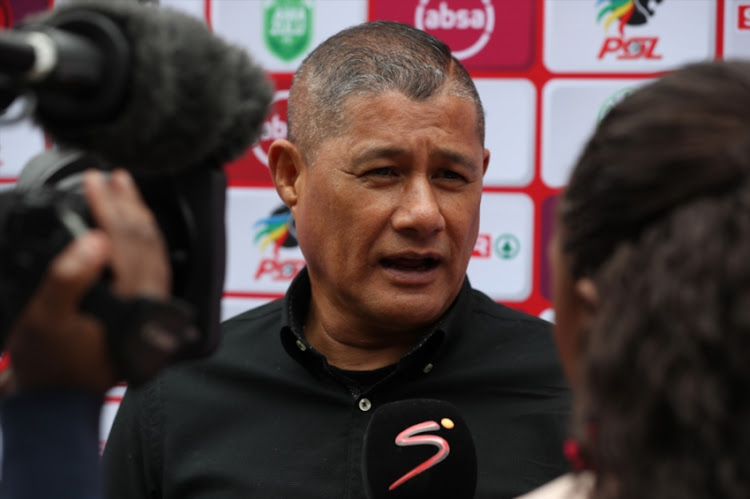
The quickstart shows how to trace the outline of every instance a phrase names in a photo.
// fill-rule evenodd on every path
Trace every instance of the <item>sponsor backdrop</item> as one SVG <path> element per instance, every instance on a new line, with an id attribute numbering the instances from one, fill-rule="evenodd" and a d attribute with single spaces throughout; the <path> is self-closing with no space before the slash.
<path id="1" fill-rule="evenodd" d="M 227 317 L 280 296 L 304 262 L 289 224 L 289 214 L 272 187 L 267 166 L 267 149 L 274 138 L 285 137 L 287 96 L 293 72 L 305 55 L 324 39 L 343 28 L 368 20 L 391 19 L 414 25 L 446 41 L 475 78 L 487 115 L 487 146 L 491 151 L 491 162 L 486 176 L 479 234 L 468 272 L 472 283 L 498 301 L 528 312 L 552 319 L 546 247 L 552 230 L 555 200 L 587 135 L 607 110 L 633 88 L 686 62 L 717 58 L 743 57 L 750 53 L 750 0 L 159 0 L 159 6 L 178 8 L 204 20 L 213 31 L 245 48 L 268 69 L 276 85 L 275 100 L 258 143 L 226 168 L 230 184 L 228 195 L 228 257 L 223 315 Z M 0 128 L 0 187 L 12 184 L 26 161 L 47 145 L 41 131 L 24 122 Z M 9 27 L 29 12 L 52 7 L 55 0 L 0 0 L 0 22 Z M 110 393 L 101 428 L 104 439 L 125 387 L 118 387 Z"/>

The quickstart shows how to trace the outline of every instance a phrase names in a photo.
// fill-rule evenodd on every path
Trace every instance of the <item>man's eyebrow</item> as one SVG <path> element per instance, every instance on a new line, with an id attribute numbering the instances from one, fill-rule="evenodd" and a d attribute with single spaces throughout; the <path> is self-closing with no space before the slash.
<path id="1" fill-rule="evenodd" d="M 405 156 L 409 154 L 408 149 L 392 146 L 386 146 L 384 147 L 370 147 L 365 149 L 356 156 L 353 160 L 353 165 L 357 166 L 372 160 L 382 158 L 391 158 L 401 156 Z M 432 160 L 442 160 L 461 165 L 472 171 L 476 170 L 479 166 L 468 155 L 455 151 L 443 149 L 437 149 L 431 153 Z"/>
<path id="2" fill-rule="evenodd" d="M 372 160 L 382 158 L 391 158 L 408 154 L 407 149 L 393 146 L 375 147 L 368 147 L 358 154 L 356 156 L 353 160 L 353 165 L 357 166 Z"/>
<path id="3" fill-rule="evenodd" d="M 434 159 L 443 160 L 461 165 L 472 171 L 477 170 L 478 166 L 472 158 L 462 153 L 456 151 L 443 149 L 439 149 L 431 153 L 431 157 Z"/>

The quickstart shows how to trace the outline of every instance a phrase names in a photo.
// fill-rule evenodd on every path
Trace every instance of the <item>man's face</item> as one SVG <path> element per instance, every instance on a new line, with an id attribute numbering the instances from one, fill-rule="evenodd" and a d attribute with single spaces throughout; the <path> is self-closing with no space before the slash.
<path id="1" fill-rule="evenodd" d="M 330 313 L 347 316 L 353 327 L 379 328 L 384 331 L 411 330 L 429 325 L 441 316 L 459 292 L 478 232 L 482 179 L 490 157 L 478 137 L 475 105 L 467 99 L 440 94 L 427 101 L 415 102 L 395 91 L 375 96 L 352 97 L 346 102 L 344 132 L 317 145 L 314 164 L 301 168 L 296 182 L 298 199 L 292 210 L 296 221 L 298 240 L 307 262 L 312 282 L 315 305 L 324 315 Z"/>

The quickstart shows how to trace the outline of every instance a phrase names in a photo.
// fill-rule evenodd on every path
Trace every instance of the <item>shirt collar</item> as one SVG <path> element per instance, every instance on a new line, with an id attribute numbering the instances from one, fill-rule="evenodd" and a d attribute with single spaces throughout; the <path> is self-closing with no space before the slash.
<path id="1" fill-rule="evenodd" d="M 422 339 L 418 344 L 399 361 L 399 370 L 414 364 L 423 367 L 441 357 L 451 344 L 459 340 L 461 330 L 465 325 L 471 310 L 472 290 L 467 276 L 459 293 L 453 303 L 430 331 Z M 309 274 L 305 266 L 297 275 L 291 283 L 284 298 L 285 302 L 282 311 L 281 335 L 284 346 L 289 354 L 303 364 L 309 367 L 310 363 L 326 365 L 325 359 L 320 353 L 313 350 L 303 335 L 303 327 L 311 299 L 311 288 Z"/>

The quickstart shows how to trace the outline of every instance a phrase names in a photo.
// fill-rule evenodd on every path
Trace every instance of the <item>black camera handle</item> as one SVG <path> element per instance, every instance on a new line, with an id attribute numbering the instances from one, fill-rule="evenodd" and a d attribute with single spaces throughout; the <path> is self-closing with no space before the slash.
<path id="1" fill-rule="evenodd" d="M 103 325 L 106 331 L 109 351 L 120 377 L 131 385 L 137 385 L 147 381 L 172 361 L 183 344 L 196 342 L 200 334 L 194 324 L 194 310 L 186 301 L 176 298 L 158 300 L 142 296 L 131 299 L 123 299 L 114 295 L 109 288 L 106 280 L 101 280 L 94 285 L 81 302 L 81 311 L 97 318 Z"/>

